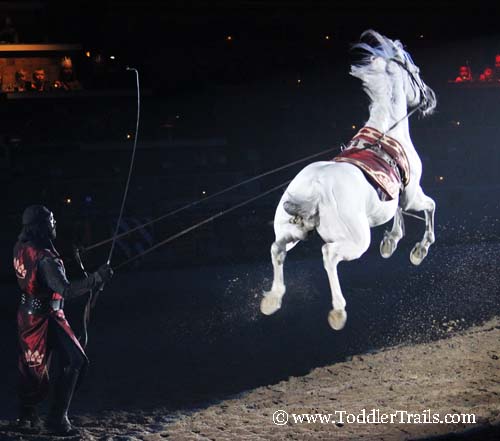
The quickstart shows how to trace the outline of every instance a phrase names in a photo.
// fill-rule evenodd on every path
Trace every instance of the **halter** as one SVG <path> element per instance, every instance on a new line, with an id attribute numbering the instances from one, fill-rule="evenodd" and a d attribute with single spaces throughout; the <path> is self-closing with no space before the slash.
<path id="1" fill-rule="evenodd" d="M 408 118 L 413 115 L 416 111 L 420 110 L 426 104 L 426 100 L 423 98 L 425 95 L 425 86 L 420 78 L 416 77 L 414 73 L 408 67 L 406 62 L 403 62 L 398 59 L 392 56 L 389 60 L 394 62 L 400 66 L 409 74 L 411 79 L 417 86 L 421 93 L 420 100 L 419 104 L 404 116 L 389 127 L 386 131 L 382 133 L 381 137 L 378 139 L 377 144 L 386 136 L 386 134 L 392 130 L 404 120 Z"/>
<path id="2" fill-rule="evenodd" d="M 421 107 L 425 104 L 425 86 L 421 78 L 416 76 L 414 72 L 418 73 L 420 71 L 416 65 L 414 70 L 410 69 L 406 60 L 404 62 L 392 56 L 389 60 L 394 62 L 404 69 L 409 75 L 412 81 L 415 83 L 421 94 L 419 105 L 415 108 L 417 109 Z"/>

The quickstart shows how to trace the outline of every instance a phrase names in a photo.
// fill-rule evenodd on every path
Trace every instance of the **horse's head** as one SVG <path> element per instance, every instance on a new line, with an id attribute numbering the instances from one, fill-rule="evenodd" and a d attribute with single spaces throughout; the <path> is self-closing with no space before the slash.
<path id="1" fill-rule="evenodd" d="M 409 53 L 405 51 L 401 42 L 397 40 L 394 41 L 372 30 L 366 30 L 361 36 L 362 41 L 352 47 L 364 50 L 366 54 L 360 65 L 351 66 L 351 75 L 362 80 L 369 95 L 373 98 L 375 88 L 379 89 L 380 93 L 387 94 L 392 92 L 392 88 L 396 85 L 402 86 L 408 107 L 418 107 L 420 112 L 424 115 L 432 113 L 436 106 L 436 96 L 432 89 L 426 85 L 420 76 L 419 68 L 414 63 Z"/>

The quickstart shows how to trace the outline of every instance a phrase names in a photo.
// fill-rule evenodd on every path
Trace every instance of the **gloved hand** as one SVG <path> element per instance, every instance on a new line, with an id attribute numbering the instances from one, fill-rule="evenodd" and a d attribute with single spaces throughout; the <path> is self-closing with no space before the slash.
<path id="1" fill-rule="evenodd" d="M 96 273 L 103 283 L 106 283 L 110 281 L 114 273 L 112 269 L 109 264 L 107 264 L 107 263 L 100 266 Z"/>

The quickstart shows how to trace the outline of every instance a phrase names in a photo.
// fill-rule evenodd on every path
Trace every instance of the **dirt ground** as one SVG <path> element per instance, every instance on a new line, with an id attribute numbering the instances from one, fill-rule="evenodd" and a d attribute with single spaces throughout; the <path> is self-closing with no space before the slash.
<path id="1" fill-rule="evenodd" d="M 72 421 L 81 428 L 81 436 L 70 438 L 75 440 L 94 441 L 225 440 L 382 440 L 386 441 L 426 439 L 500 440 L 500 317 L 483 324 L 458 333 L 453 332 L 453 323 L 449 323 L 449 337 L 430 343 L 388 348 L 375 353 L 355 356 L 344 362 L 315 369 L 303 377 L 291 377 L 286 381 L 248 391 L 202 408 L 173 413 L 160 408 L 152 410 L 122 411 L 118 409 L 102 413 L 75 415 Z M 47 440 L 55 438 L 42 434 L 20 434 L 10 430 L 6 421 L 1 421 L 0 436 L 2 440 Z M 442 424 L 424 423 L 432 418 L 444 419 L 447 414 L 473 414 L 476 424 L 469 424 L 461 422 Z M 331 414 L 331 422 L 294 422 L 294 415 Z M 281 424 L 285 414 L 276 411 L 288 412 L 288 424 L 278 425 L 273 423 L 273 414 Z M 367 419 L 379 415 L 380 423 L 362 422 L 363 411 Z M 390 413 L 396 413 L 391 424 Z"/>

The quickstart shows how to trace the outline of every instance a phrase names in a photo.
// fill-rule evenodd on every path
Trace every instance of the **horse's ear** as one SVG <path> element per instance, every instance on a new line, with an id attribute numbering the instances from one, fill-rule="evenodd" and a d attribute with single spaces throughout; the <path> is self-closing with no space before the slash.
<path id="1" fill-rule="evenodd" d="M 403 62 L 405 60 L 405 56 L 404 55 L 405 51 L 404 50 L 403 45 L 399 40 L 395 40 L 394 43 L 395 53 L 399 59 L 400 58 Z"/>

